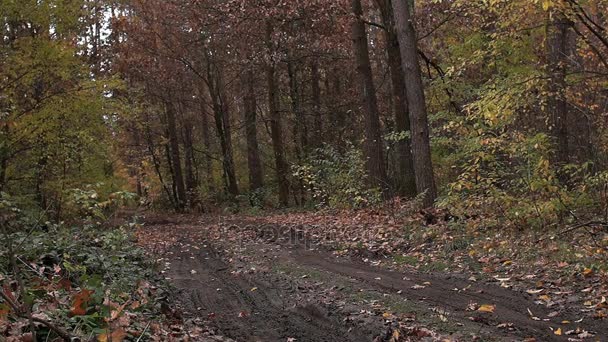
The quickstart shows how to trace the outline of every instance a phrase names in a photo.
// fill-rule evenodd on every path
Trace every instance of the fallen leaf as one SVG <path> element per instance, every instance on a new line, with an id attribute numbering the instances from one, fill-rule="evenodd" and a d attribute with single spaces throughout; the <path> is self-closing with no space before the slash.
<path id="1" fill-rule="evenodd" d="M 551 300 L 550 296 L 546 295 L 543 295 L 539 296 L 539 298 L 540 299 L 547 302 Z"/>
<path id="2" fill-rule="evenodd" d="M 496 307 L 495 305 L 486 304 L 482 304 L 477 310 L 477 311 L 489 313 L 493 313 Z"/>
<path id="3" fill-rule="evenodd" d="M 10 312 L 10 307 L 8 305 L 4 304 L 0 304 L 0 318 L 5 318 Z"/>
<path id="4" fill-rule="evenodd" d="M 101 334 L 97 338 L 99 342 L 109 342 L 107 341 L 116 342 L 120 342 L 125 338 L 127 334 L 124 330 L 119 328 L 114 331 L 109 335 L 107 333 Z"/>
<path id="5" fill-rule="evenodd" d="M 559 328 L 553 332 L 555 333 L 553 334 L 560 336 L 562 335 L 562 330 L 563 329 Z"/>
<path id="6" fill-rule="evenodd" d="M 94 290 L 83 289 L 75 295 L 72 306 L 70 310 L 70 316 L 78 316 L 85 315 L 87 310 L 91 295 L 94 293 Z"/>
<path id="7" fill-rule="evenodd" d="M 540 289 L 532 290 L 531 289 L 526 291 L 528 294 L 536 294 L 540 293 L 544 291 L 544 289 Z"/>
<path id="8" fill-rule="evenodd" d="M 586 277 L 588 277 L 592 276 L 594 272 L 593 269 L 589 268 L 585 268 L 583 271 L 583 275 Z"/>

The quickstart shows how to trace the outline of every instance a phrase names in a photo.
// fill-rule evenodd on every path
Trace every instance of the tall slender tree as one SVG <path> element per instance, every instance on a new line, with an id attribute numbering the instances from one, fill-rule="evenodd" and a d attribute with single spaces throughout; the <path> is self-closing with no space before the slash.
<path id="1" fill-rule="evenodd" d="M 384 152 L 377 99 L 370 60 L 366 29 L 363 19 L 363 12 L 361 0 L 351 0 L 351 6 L 354 16 L 351 29 L 357 72 L 359 77 L 359 88 L 364 104 L 364 150 L 365 162 L 370 184 L 381 189 L 386 193 L 387 185 L 387 180 L 386 169 L 384 159 Z"/>
<path id="2" fill-rule="evenodd" d="M 274 49 L 272 40 L 273 28 L 272 24 L 269 19 L 266 23 L 265 39 L 268 55 L 268 59 L 266 69 L 268 100 L 268 107 L 270 118 L 271 134 L 272 144 L 275 160 L 276 175 L 278 186 L 279 204 L 284 207 L 289 206 L 289 184 L 287 175 L 288 171 L 288 165 L 285 158 L 285 154 L 281 121 L 281 115 L 278 102 L 278 91 L 276 76 L 276 67 L 273 55 Z"/>
<path id="3" fill-rule="evenodd" d="M 245 128 L 247 147 L 247 157 L 249 173 L 249 181 L 250 191 L 254 191 L 264 186 L 263 173 L 258 142 L 257 129 L 257 102 L 255 90 L 255 77 L 252 69 L 248 68 L 245 74 L 243 83 L 245 88 L 244 102 Z"/>
<path id="4" fill-rule="evenodd" d="M 393 9 L 404 74 L 411 127 L 413 161 L 416 179 L 416 186 L 419 194 L 424 194 L 423 203 L 427 206 L 432 206 L 437 196 L 437 192 L 431 156 L 430 139 L 430 133 L 424 89 L 420 65 L 419 65 L 416 33 L 413 24 L 407 0 L 392 0 Z"/>
<path id="5" fill-rule="evenodd" d="M 554 160 L 555 165 L 560 165 L 567 164 L 569 160 L 568 111 L 568 105 L 566 97 L 566 76 L 569 53 L 569 34 L 571 23 L 560 8 L 554 7 L 547 12 L 546 36 L 546 46 L 548 82 L 548 115 L 549 131 L 555 141 L 556 149 Z"/>
<path id="6" fill-rule="evenodd" d="M 395 130 L 399 133 L 406 133 L 396 142 L 397 158 L 397 170 L 395 184 L 397 194 L 404 196 L 413 197 L 416 195 L 416 186 L 412 155 L 411 150 L 410 128 L 405 79 L 404 81 L 403 72 L 399 43 L 395 29 L 395 25 L 391 0 L 376 0 L 378 7 L 380 11 L 386 39 L 387 49 L 387 62 L 391 78 L 393 108 L 393 112 L 395 123 Z"/>

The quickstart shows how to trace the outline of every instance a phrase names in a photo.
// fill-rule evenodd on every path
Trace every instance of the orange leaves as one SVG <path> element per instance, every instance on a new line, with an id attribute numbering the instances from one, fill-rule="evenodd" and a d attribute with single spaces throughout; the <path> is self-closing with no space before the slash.
<path id="1" fill-rule="evenodd" d="M 118 328 L 110 333 L 105 333 L 101 334 L 97 337 L 98 342 L 119 342 L 123 341 L 127 334 L 122 328 Z"/>
<path id="2" fill-rule="evenodd" d="M 70 316 L 80 316 L 86 314 L 89 302 L 90 302 L 91 296 L 95 291 L 84 289 L 77 293 L 74 297 L 72 306 L 70 310 Z"/>
<path id="3" fill-rule="evenodd" d="M 495 305 L 486 304 L 482 304 L 477 310 L 477 311 L 482 312 L 488 313 L 492 313 L 495 311 L 496 307 Z"/>
<path id="4" fill-rule="evenodd" d="M 10 307 L 6 304 L 0 304 L 0 319 L 3 319 L 7 317 L 7 316 L 10 312 Z"/>
<path id="5" fill-rule="evenodd" d="M 593 269 L 589 268 L 585 268 L 582 273 L 585 277 L 591 277 L 594 273 Z"/>

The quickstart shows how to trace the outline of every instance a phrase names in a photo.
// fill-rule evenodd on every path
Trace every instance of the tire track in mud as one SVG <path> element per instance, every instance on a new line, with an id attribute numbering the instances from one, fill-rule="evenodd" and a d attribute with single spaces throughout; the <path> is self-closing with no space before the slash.
<path id="1" fill-rule="evenodd" d="M 534 303 L 526 294 L 507 289 L 491 284 L 479 284 L 450 275 L 407 273 L 397 272 L 374 267 L 362 262 L 351 261 L 339 261 L 334 257 L 318 251 L 313 252 L 297 249 L 292 255 L 293 260 L 302 265 L 358 280 L 363 283 L 370 289 L 374 289 L 389 293 L 398 293 L 402 297 L 416 301 L 422 305 L 446 308 L 452 317 L 461 322 L 471 321 L 471 317 L 487 333 L 506 340 L 522 340 L 526 338 L 535 338 L 539 341 L 564 341 L 573 336 L 555 335 L 552 329 L 571 330 L 560 323 L 564 321 L 575 322 L 576 318 L 573 312 L 562 312 L 559 316 L 546 321 L 541 318 L 549 317 L 550 310 L 544 306 Z M 589 320 L 569 327 L 573 329 L 579 327 L 597 333 L 593 341 L 608 338 L 608 326 L 600 321 Z M 469 303 L 488 304 L 495 305 L 497 309 L 491 314 L 483 314 L 466 310 Z M 514 331 L 508 332 L 495 328 L 502 323 L 512 323 Z M 412 289 L 412 287 L 425 283 L 430 284 L 422 288 Z M 533 319 L 529 312 L 530 312 L 542 320 Z"/>
<path id="2" fill-rule="evenodd" d="M 222 335 L 238 341 L 287 341 L 291 338 L 295 341 L 371 341 L 376 330 L 345 323 L 340 316 L 317 303 L 298 302 L 294 295 L 298 289 L 281 279 L 264 274 L 248 275 L 235 275 L 232 270 L 213 250 L 206 248 L 194 254 L 184 253 L 175 253 L 168 274 L 172 282 L 180 291 L 180 299 L 186 310 L 186 316 L 206 317 L 210 323 Z"/>
<path id="3" fill-rule="evenodd" d="M 203 318 L 220 334 L 238 341 L 370 341 L 389 332 L 381 316 L 362 319 L 352 317 L 353 312 L 366 310 L 366 304 L 354 297 L 360 294 L 374 295 L 378 298 L 388 297 L 409 303 L 407 308 L 422 318 L 416 322 L 461 341 L 472 341 L 471 336 L 480 336 L 480 341 L 522 341 L 529 337 L 540 341 L 566 341 L 575 336 L 555 335 L 552 330 L 560 328 L 564 331 L 579 328 L 595 333 L 595 337 L 584 341 L 601 341 L 608 337 L 608 326 L 599 321 L 589 319 L 575 324 L 577 313 L 566 310 L 557 317 L 549 318 L 550 308 L 535 303 L 527 294 L 489 284 L 465 280 L 462 275 L 442 274 L 428 274 L 388 270 L 349 258 L 339 258 L 325 251 L 308 249 L 289 240 L 251 241 L 238 247 L 257 265 L 268 265 L 264 271 L 244 272 L 250 265 L 239 263 L 214 251 L 230 247 L 230 242 L 216 240 L 216 246 L 208 246 L 208 241 L 193 241 L 184 234 L 185 243 L 205 246 L 199 250 L 184 250 L 178 247 L 173 248 L 169 276 L 180 291 L 180 300 L 185 308 L 186 317 Z M 291 274 L 276 267 L 281 266 L 307 273 L 319 273 L 323 279 L 319 282 L 324 289 L 350 287 L 351 291 L 339 289 L 342 302 L 347 301 L 350 308 L 335 307 L 321 300 L 315 300 L 317 293 L 302 294 L 310 289 L 301 289 L 301 274 Z M 470 303 L 496 305 L 494 313 L 482 313 L 468 309 Z M 427 317 L 435 317 L 434 308 L 445 310 L 449 325 Z M 512 330 L 497 327 L 502 323 L 511 324 Z M 565 320 L 572 321 L 570 325 L 559 324 Z M 530 311 L 542 320 L 534 320 Z M 180 228 L 173 225 L 174 232 Z M 202 230 L 205 226 L 195 227 Z"/>

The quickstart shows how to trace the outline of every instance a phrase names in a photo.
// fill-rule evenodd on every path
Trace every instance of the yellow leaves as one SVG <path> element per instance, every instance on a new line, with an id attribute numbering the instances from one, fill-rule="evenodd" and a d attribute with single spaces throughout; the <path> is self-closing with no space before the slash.
<path id="1" fill-rule="evenodd" d="M 385 319 L 390 319 L 394 317 L 394 315 L 388 312 L 384 312 L 386 313 L 383 313 L 382 317 Z"/>
<path id="2" fill-rule="evenodd" d="M 123 341 L 127 334 L 126 333 L 122 328 L 119 328 L 110 333 L 111 334 L 105 333 L 101 334 L 97 337 L 98 342 L 119 342 Z"/>
<path id="3" fill-rule="evenodd" d="M 555 333 L 553 334 L 560 336 L 562 335 L 562 330 L 563 329 L 559 328 L 553 332 Z"/>
<path id="4" fill-rule="evenodd" d="M 551 0 L 542 0 L 542 7 L 544 11 L 548 11 L 553 5 L 553 1 Z"/>
<path id="5" fill-rule="evenodd" d="M 547 295 L 542 295 L 538 297 L 541 300 L 546 301 L 544 302 L 549 302 L 551 299 L 551 297 Z"/>
<path id="6" fill-rule="evenodd" d="M 593 269 L 589 268 L 585 268 L 582 272 L 585 277 L 591 277 L 594 273 Z"/>
<path id="7" fill-rule="evenodd" d="M 496 307 L 495 305 L 486 304 L 482 304 L 477 310 L 478 311 L 488 313 L 492 313 L 495 311 Z"/>

